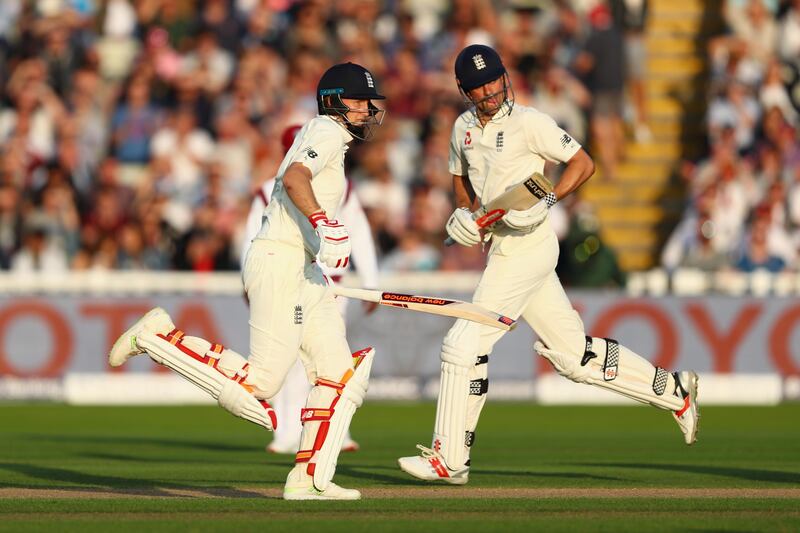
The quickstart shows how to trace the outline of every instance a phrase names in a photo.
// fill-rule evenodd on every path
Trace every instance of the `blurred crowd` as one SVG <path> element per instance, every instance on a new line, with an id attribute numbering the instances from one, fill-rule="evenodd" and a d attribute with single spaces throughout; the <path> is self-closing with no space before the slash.
<path id="1" fill-rule="evenodd" d="M 710 270 L 729 269 L 750 272 L 760 269 L 775 273 L 798 268 L 800 244 L 800 143 L 798 137 L 800 102 L 800 0 L 727 0 L 723 6 L 727 32 L 712 39 L 708 50 L 711 67 L 706 121 L 709 153 L 699 161 L 685 164 L 682 173 L 688 184 L 690 204 L 682 220 L 667 243 L 662 256 L 662 264 L 669 270 L 682 267 Z"/>
<path id="2" fill-rule="evenodd" d="M 315 87 L 321 73 L 333 63 L 351 60 L 369 67 L 386 97 L 387 118 L 374 141 L 354 146 L 348 154 L 348 172 L 372 225 L 383 270 L 481 269 L 484 261 L 480 248 L 442 247 L 445 221 L 451 212 L 451 178 L 447 169 L 450 128 L 465 105 L 456 88 L 452 67 L 455 56 L 466 44 L 483 43 L 497 47 L 510 71 L 517 102 L 543 108 L 580 142 L 594 135 L 603 172 L 613 175 L 623 141 L 623 115 L 630 109 L 629 130 L 648 137 L 642 87 L 645 1 L 415 0 L 1 0 L 0 15 L 0 269 L 59 272 L 67 269 L 236 270 L 245 220 L 253 191 L 274 175 L 282 158 L 280 134 L 289 125 L 303 122 L 316 114 Z M 614 271 L 613 256 L 584 239 L 595 230 L 562 213 L 554 216 L 562 237 L 574 236 L 590 256 L 606 258 Z M 774 156 L 784 163 L 785 154 L 776 146 Z"/>

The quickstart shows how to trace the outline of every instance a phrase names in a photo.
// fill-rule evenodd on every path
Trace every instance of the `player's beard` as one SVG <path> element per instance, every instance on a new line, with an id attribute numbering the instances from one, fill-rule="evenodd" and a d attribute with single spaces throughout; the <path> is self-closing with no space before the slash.
<path id="1" fill-rule="evenodd" d="M 479 117 L 485 117 L 490 120 L 497 112 L 499 112 L 506 100 L 506 89 L 504 88 L 497 92 L 489 95 L 475 103 L 475 108 Z M 492 100 L 496 101 L 493 104 Z"/>
<path id="2" fill-rule="evenodd" d="M 462 91 L 462 95 L 471 106 L 474 114 L 482 122 L 488 122 L 495 118 L 506 115 L 511 113 L 514 103 L 514 92 L 509 78 L 504 74 L 503 88 L 494 93 L 490 94 L 479 100 L 474 100 L 469 97 Z M 493 98 L 497 103 L 492 105 L 488 102 Z"/>

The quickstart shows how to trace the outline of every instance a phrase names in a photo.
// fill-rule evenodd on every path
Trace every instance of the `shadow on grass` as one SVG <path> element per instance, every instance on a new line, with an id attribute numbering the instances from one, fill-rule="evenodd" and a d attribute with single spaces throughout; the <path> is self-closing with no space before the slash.
<path id="1" fill-rule="evenodd" d="M 371 465 L 367 467 L 358 467 L 339 465 L 337 469 L 337 473 L 357 478 L 393 484 L 417 486 L 430 486 L 431 482 L 419 480 L 404 472 L 398 467 L 394 467 Z M 521 471 L 509 471 L 472 469 L 470 473 L 474 476 L 490 475 L 503 477 L 524 478 L 586 479 L 618 482 L 627 480 L 622 478 L 584 473 L 566 472 L 538 472 L 525 470 Z M 382 474 L 381 470 L 392 470 L 397 475 Z"/>
<path id="2" fill-rule="evenodd" d="M 140 495 L 176 497 L 164 489 L 186 490 L 216 496 L 224 496 L 234 498 L 263 498 L 262 494 L 228 487 L 207 487 L 163 481 L 156 482 L 152 480 L 90 474 L 61 468 L 47 467 L 17 463 L 0 463 L 0 470 L 4 470 L 23 474 L 33 478 L 44 480 L 50 483 L 46 486 L 0 483 L 0 486 L 19 488 L 27 488 L 84 492 L 95 491 L 99 489 L 122 495 Z"/>
<path id="3" fill-rule="evenodd" d="M 752 481 L 759 481 L 792 484 L 800 484 L 800 474 L 796 473 L 731 467 L 675 464 L 629 463 L 577 463 L 576 466 L 607 467 L 630 469 L 671 471 L 677 471 L 695 474 L 703 474 L 742 479 Z"/>
<path id="4" fill-rule="evenodd" d="M 234 445 L 216 441 L 210 442 L 175 439 L 154 438 L 127 436 L 87 435 L 81 436 L 48 434 L 44 435 L 34 434 L 26 434 L 19 436 L 24 439 L 39 442 L 47 441 L 62 444 L 67 443 L 84 444 L 105 444 L 154 445 L 172 448 L 193 449 L 207 451 L 238 452 L 249 452 L 258 451 L 259 447 Z"/>
<path id="5" fill-rule="evenodd" d="M 294 463 L 293 457 L 282 461 L 273 459 L 265 453 L 261 453 L 256 449 L 257 457 L 241 455 L 237 457 L 222 453 L 201 457 L 196 456 L 183 458 L 175 457 L 158 457 L 152 454 L 143 454 L 139 455 L 101 452 L 92 452 L 74 453 L 73 457 L 126 463 L 167 464 L 180 464 L 229 465 L 235 466 L 250 465 L 261 465 L 282 467 L 284 466 L 291 467 Z"/>

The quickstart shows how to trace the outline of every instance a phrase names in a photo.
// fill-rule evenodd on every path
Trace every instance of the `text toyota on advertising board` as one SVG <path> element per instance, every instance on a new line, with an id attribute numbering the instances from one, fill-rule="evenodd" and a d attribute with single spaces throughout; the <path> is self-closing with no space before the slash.
<path id="1" fill-rule="evenodd" d="M 615 293 L 572 293 L 571 298 L 583 317 L 587 331 L 596 336 L 626 339 L 626 343 L 657 365 L 667 368 L 694 368 L 702 372 L 729 373 L 775 373 L 785 376 L 800 375 L 800 303 L 790 298 L 736 298 L 726 297 L 634 299 Z M 115 338 L 140 315 L 156 304 L 166 308 L 184 331 L 226 344 L 243 353 L 247 353 L 247 309 L 241 298 L 234 296 L 167 296 L 131 298 L 76 296 L 0 298 L 0 376 L 31 378 L 58 378 L 70 372 L 113 372 L 106 364 L 106 352 Z M 360 316 L 360 306 L 350 305 L 348 315 L 348 331 L 352 349 L 372 344 L 379 349 L 373 372 L 378 376 L 435 376 L 438 372 L 438 346 L 453 320 L 384 308 L 369 316 Z M 499 378 L 529 378 L 551 369 L 532 353 L 533 333 L 523 325 L 498 343 L 492 361 L 492 374 Z M 160 371 L 145 357 L 122 370 L 128 372 Z M 465 294 L 449 295 L 466 300 Z"/>

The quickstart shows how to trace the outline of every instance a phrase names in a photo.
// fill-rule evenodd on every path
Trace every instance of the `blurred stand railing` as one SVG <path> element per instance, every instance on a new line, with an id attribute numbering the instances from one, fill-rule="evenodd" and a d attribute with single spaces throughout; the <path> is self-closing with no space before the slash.
<path id="1" fill-rule="evenodd" d="M 792 272 L 772 273 L 762 270 L 749 273 L 728 270 L 712 272 L 695 269 L 678 269 L 670 273 L 662 269 L 655 269 L 647 271 L 629 273 L 626 289 L 629 296 L 646 296 L 657 297 L 669 294 L 680 296 L 697 296 L 711 294 L 734 296 L 748 296 L 762 297 L 771 296 L 788 297 L 800 295 L 800 273 Z"/>
<path id="2" fill-rule="evenodd" d="M 0 273 L 0 295 L 60 294 L 115 295 L 182 294 L 241 295 L 242 285 L 240 274 L 236 272 L 204 273 L 170 271 L 166 272 L 134 271 L 102 271 L 78 271 L 59 274 L 28 274 Z M 749 273 L 730 271 L 709 272 L 693 269 L 679 269 L 671 272 L 661 269 L 629 273 L 624 293 L 632 297 L 689 296 L 713 295 L 766 297 L 771 296 L 787 297 L 800 296 L 800 273 L 786 272 L 775 274 L 764 271 Z M 455 293 L 470 293 L 475 287 L 481 274 L 477 272 L 415 272 L 411 273 L 388 273 L 380 275 L 379 288 L 388 290 L 436 294 L 440 292 Z M 356 275 L 346 275 L 341 283 L 350 286 L 358 286 Z"/>

